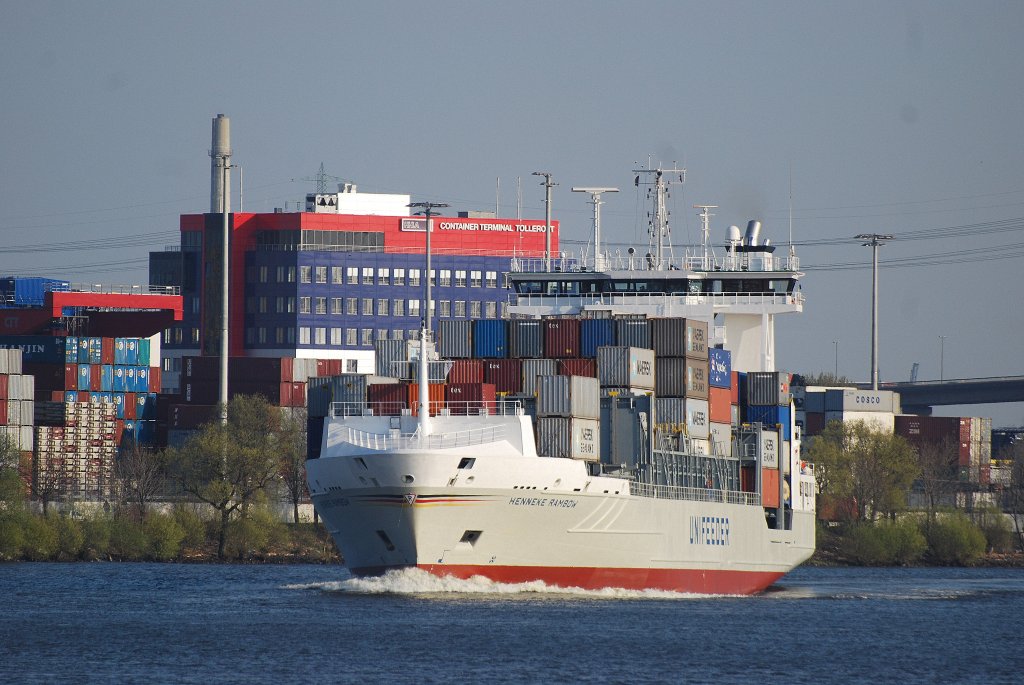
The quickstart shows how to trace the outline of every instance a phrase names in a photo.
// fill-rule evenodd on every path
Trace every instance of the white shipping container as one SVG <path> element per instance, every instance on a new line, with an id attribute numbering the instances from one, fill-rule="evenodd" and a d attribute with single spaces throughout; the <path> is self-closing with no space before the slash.
<path id="1" fill-rule="evenodd" d="M 838 421 L 844 423 L 850 423 L 861 421 L 868 425 L 871 428 L 875 430 L 889 433 L 893 433 L 895 429 L 895 416 L 890 412 L 879 412 L 857 411 L 851 412 L 829 411 L 825 413 L 825 422 L 826 426 L 830 421 Z"/>
<path id="2" fill-rule="evenodd" d="M 31 375 L 14 374 L 8 377 L 8 399 L 13 400 L 33 400 L 35 388 L 35 377 Z"/>
<path id="3" fill-rule="evenodd" d="M 537 451 L 540 456 L 570 458 L 591 461 L 598 461 L 600 452 L 600 421 L 593 419 L 553 417 L 537 418 Z"/>
<path id="4" fill-rule="evenodd" d="M 598 346 L 597 351 L 597 373 L 601 385 L 607 387 L 626 387 L 653 390 L 655 381 L 655 356 L 653 350 L 634 347 L 616 346 Z"/>
<path id="5" fill-rule="evenodd" d="M 899 393 L 891 391 L 880 391 L 864 390 L 853 388 L 844 388 L 842 389 L 833 389 L 825 391 L 825 411 L 860 412 L 875 412 L 900 413 L 900 402 Z"/>
<path id="6" fill-rule="evenodd" d="M 537 416 L 542 417 L 560 416 L 593 419 L 600 419 L 600 387 L 597 379 L 592 377 L 555 375 L 537 376 Z"/>
<path id="7" fill-rule="evenodd" d="M 688 440 L 689 454 L 709 456 L 713 454 L 713 447 L 711 441 L 708 439 L 700 439 L 692 438 Z"/>
<path id="8" fill-rule="evenodd" d="M 761 430 L 761 443 L 762 467 L 769 469 L 778 469 L 779 465 L 780 440 L 778 432 L 773 430 Z"/>
<path id="9" fill-rule="evenodd" d="M 709 424 L 709 438 L 712 445 L 712 453 L 719 455 L 730 455 L 732 451 L 732 428 L 730 424 L 724 423 L 715 423 L 713 422 Z"/>
<path id="10" fill-rule="evenodd" d="M 690 398 L 685 398 L 685 404 L 687 435 L 692 438 L 702 439 L 706 440 L 709 438 L 710 424 L 709 408 L 707 400 L 703 400 Z"/>

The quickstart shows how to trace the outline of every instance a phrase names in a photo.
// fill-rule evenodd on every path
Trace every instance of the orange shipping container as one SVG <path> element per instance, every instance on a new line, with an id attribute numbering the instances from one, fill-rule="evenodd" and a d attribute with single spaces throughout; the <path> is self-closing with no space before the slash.
<path id="1" fill-rule="evenodd" d="M 779 507 L 779 471 L 776 469 L 762 469 L 762 505 L 766 507 Z"/>
<path id="2" fill-rule="evenodd" d="M 444 405 L 445 397 L 445 384 L 429 384 L 428 390 L 428 394 L 430 405 L 430 413 L 433 415 L 437 414 Z M 408 383 L 408 406 L 412 408 L 412 415 L 418 415 L 419 395 L 419 383 Z"/>
<path id="3" fill-rule="evenodd" d="M 709 389 L 709 414 L 711 423 L 720 423 L 727 424 L 731 422 L 731 390 L 728 388 L 722 388 L 711 386 Z"/>

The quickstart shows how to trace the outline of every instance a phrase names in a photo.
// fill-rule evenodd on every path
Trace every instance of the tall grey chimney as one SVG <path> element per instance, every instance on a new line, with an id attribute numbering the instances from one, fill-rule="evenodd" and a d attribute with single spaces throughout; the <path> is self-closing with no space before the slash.
<path id="1" fill-rule="evenodd" d="M 230 122 L 228 117 L 223 114 L 218 114 L 212 122 L 211 173 L 211 196 L 210 213 L 219 213 L 230 212 L 230 205 L 225 208 L 224 206 L 227 195 L 224 191 L 225 184 L 230 188 L 230 159 L 232 154 L 230 144 Z"/>

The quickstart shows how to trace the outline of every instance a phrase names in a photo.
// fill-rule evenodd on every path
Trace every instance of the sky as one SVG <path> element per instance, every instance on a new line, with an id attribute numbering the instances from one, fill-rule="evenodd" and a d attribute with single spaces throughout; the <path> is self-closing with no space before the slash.
<path id="1" fill-rule="evenodd" d="M 231 118 L 233 161 L 244 169 L 243 210 L 265 212 L 302 202 L 319 168 L 368 192 L 395 192 L 452 205 L 452 210 L 494 210 L 515 217 L 519 179 L 523 218 L 544 218 L 543 191 L 534 170 L 554 174 L 553 217 L 561 222 L 564 251 L 585 249 L 591 230 L 591 207 L 571 186 L 619 187 L 602 208 L 602 235 L 612 251 L 646 246 L 646 204 L 631 183 L 638 165 L 687 168 L 686 184 L 674 187 L 670 207 L 676 255 L 700 239 L 695 204 L 715 204 L 711 238 L 720 247 L 729 225 L 759 219 L 775 245 L 794 243 L 804 273 L 805 310 L 776 323 L 778 366 L 802 374 L 836 370 L 856 381 L 870 378 L 871 253 L 852 236 L 869 232 L 896 237 L 879 250 L 879 364 L 881 380 L 908 380 L 916 362 L 920 380 L 1024 375 L 1024 324 L 1020 263 L 1024 256 L 1024 89 L 1019 86 L 1024 57 L 1024 3 L 987 1 L 579 2 L 109 2 L 95 3 L 0 0 L 0 275 L 46 276 L 93 284 L 147 283 L 147 253 L 177 243 L 178 215 L 209 211 L 211 119 L 221 112 Z M 1024 403 L 938 408 L 938 414 L 991 416 L 997 426 L 1024 425 Z"/>

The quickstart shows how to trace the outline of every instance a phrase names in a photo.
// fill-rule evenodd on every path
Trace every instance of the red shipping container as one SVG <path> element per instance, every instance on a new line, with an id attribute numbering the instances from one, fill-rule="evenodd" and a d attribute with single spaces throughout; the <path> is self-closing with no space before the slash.
<path id="1" fill-rule="evenodd" d="M 367 386 L 367 404 L 375 415 L 400 415 L 403 409 L 407 409 L 409 396 L 408 390 L 405 384 L 371 384 Z"/>
<path id="2" fill-rule="evenodd" d="M 731 371 L 731 386 L 730 388 L 731 394 L 730 398 L 731 404 L 738 405 L 740 404 L 739 397 L 739 371 Z"/>
<path id="3" fill-rule="evenodd" d="M 825 429 L 825 414 L 822 412 L 805 412 L 804 433 L 805 436 L 811 436 L 818 435 Z"/>
<path id="4" fill-rule="evenodd" d="M 101 364 L 111 365 L 115 364 L 115 338 L 101 338 Z"/>
<path id="5" fill-rule="evenodd" d="M 280 358 L 279 380 L 282 382 L 289 382 L 293 381 L 294 369 L 294 358 L 290 357 Z M 245 362 L 240 362 L 238 366 L 246 366 Z M 232 371 L 229 366 L 229 378 L 233 370 Z"/>
<path id="6" fill-rule="evenodd" d="M 279 406 L 286 407 L 304 407 L 306 402 L 306 384 L 302 382 L 289 382 L 280 384 L 279 402 Z"/>
<path id="7" fill-rule="evenodd" d="M 78 388 L 78 368 L 77 364 L 66 364 L 64 368 L 64 389 L 77 390 Z"/>
<path id="8" fill-rule="evenodd" d="M 0 400 L 0 425 L 6 426 L 8 422 L 8 400 Z"/>
<path id="9" fill-rule="evenodd" d="M 55 390 L 51 392 L 50 397 L 50 401 L 64 403 L 64 391 Z"/>
<path id="10" fill-rule="evenodd" d="M 562 359 L 558 361 L 557 369 L 559 375 L 592 377 L 597 377 L 597 364 L 596 359 L 582 358 L 577 358 L 573 359 Z"/>
<path id="11" fill-rule="evenodd" d="M 150 392 L 158 393 L 162 392 L 162 370 L 160 366 L 150 367 L 150 377 L 149 386 Z"/>
<path id="12" fill-rule="evenodd" d="M 728 388 L 722 388 L 711 386 L 709 389 L 709 415 L 711 423 L 720 423 L 727 424 L 731 422 L 731 390 Z"/>
<path id="13" fill-rule="evenodd" d="M 88 403 L 91 398 L 91 393 L 88 391 L 79 391 L 78 396 L 78 402 L 84 403 Z"/>
<path id="14" fill-rule="evenodd" d="M 481 412 L 493 414 L 495 410 L 496 391 L 494 384 L 480 383 L 450 383 L 445 386 L 445 402 L 451 414 L 458 415 L 477 414 Z"/>
<path id="15" fill-rule="evenodd" d="M 89 390 L 96 392 L 100 392 L 102 389 L 102 365 L 92 365 L 90 371 Z"/>
<path id="16" fill-rule="evenodd" d="M 8 388 L 9 384 L 7 375 L 0 375 L 0 400 L 4 400 L 8 399 Z"/>
<path id="17" fill-rule="evenodd" d="M 452 384 L 463 384 L 484 383 L 484 361 L 477 359 L 457 359 L 453 360 L 451 369 L 448 375 L 448 382 Z"/>
<path id="18" fill-rule="evenodd" d="M 493 360 L 484 360 L 484 382 L 494 384 L 498 394 L 519 394 L 522 389 L 522 359 L 495 359 Z"/>
<path id="19" fill-rule="evenodd" d="M 578 358 L 580 354 L 580 320 L 575 318 L 552 318 L 543 321 L 544 348 L 546 356 L 550 358 Z"/>
<path id="20" fill-rule="evenodd" d="M 762 506 L 769 507 L 779 507 L 779 471 L 776 469 L 766 469 L 762 468 Z"/>
<path id="21" fill-rule="evenodd" d="M 327 376 L 334 376 L 341 375 L 342 371 L 342 359 L 330 359 L 326 360 L 327 366 Z"/>
<path id="22" fill-rule="evenodd" d="M 137 408 L 136 393 L 125 393 L 124 398 L 124 419 L 129 420 L 133 420 L 137 418 Z"/>
<path id="23" fill-rule="evenodd" d="M 124 430 L 124 420 L 118 419 L 115 422 L 115 427 L 114 438 L 115 444 L 120 445 L 123 436 Z"/>
<path id="24" fill-rule="evenodd" d="M 445 399 L 445 384 L 429 384 L 428 389 L 428 397 L 430 406 L 429 410 L 431 415 L 436 415 L 444 405 Z M 412 415 L 417 416 L 419 404 L 419 383 L 408 383 L 408 406 L 412 408 Z"/>

